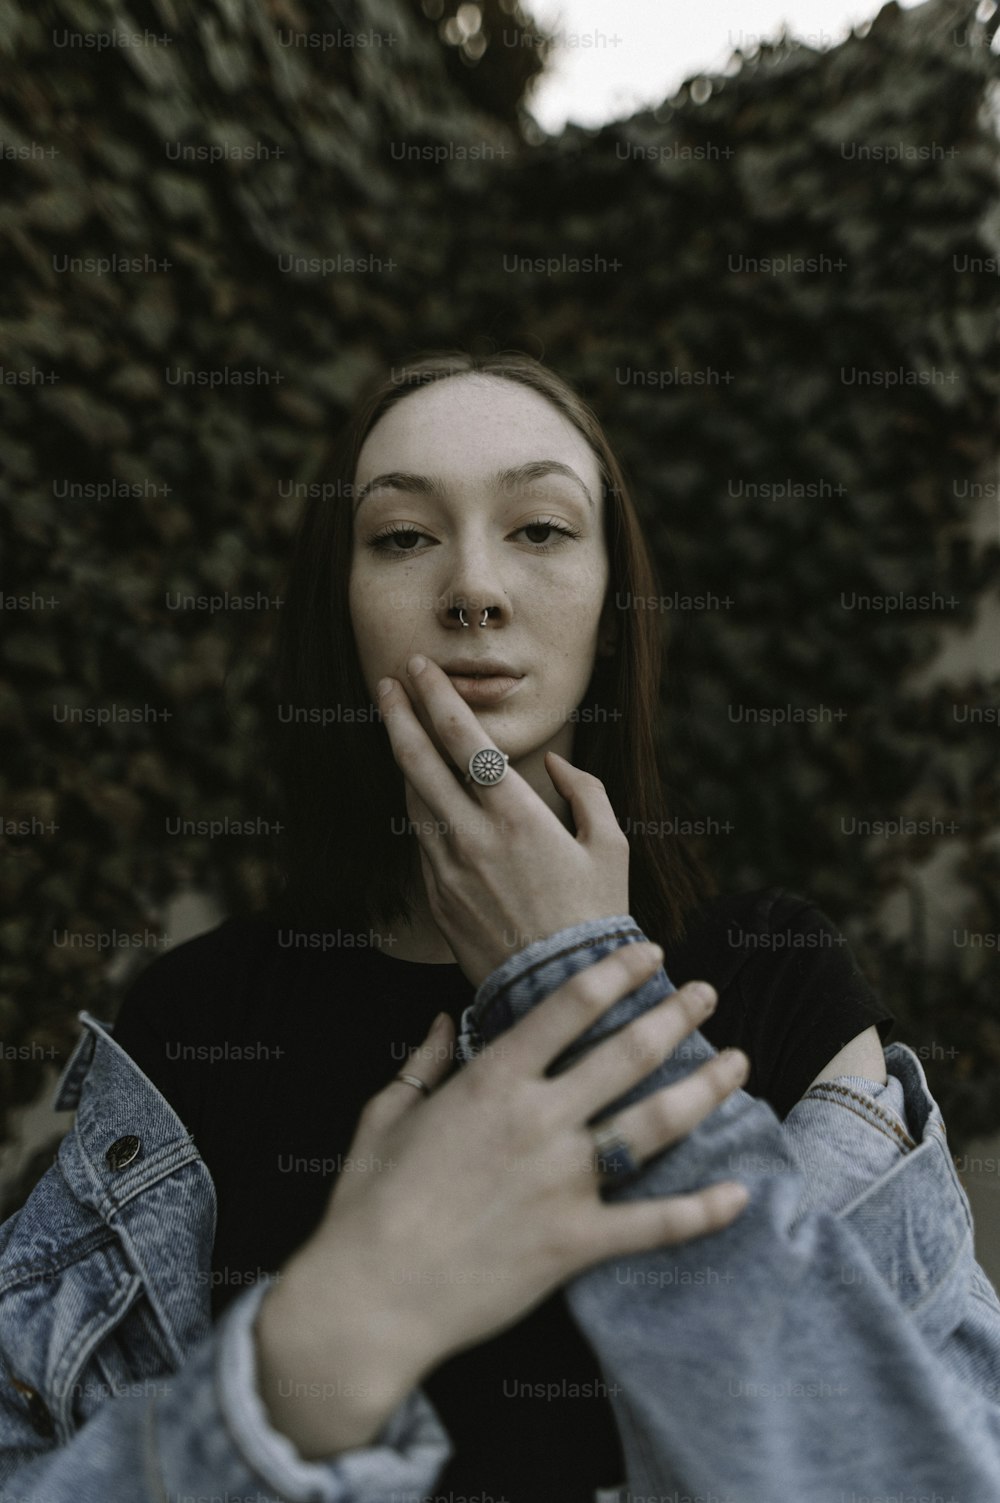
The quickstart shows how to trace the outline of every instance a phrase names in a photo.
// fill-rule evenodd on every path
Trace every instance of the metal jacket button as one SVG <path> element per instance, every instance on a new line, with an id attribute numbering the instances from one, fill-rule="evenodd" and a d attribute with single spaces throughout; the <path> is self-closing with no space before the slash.
<path id="1" fill-rule="evenodd" d="M 141 1140 L 137 1136 L 127 1135 L 116 1140 L 106 1152 L 106 1161 L 111 1169 L 115 1171 L 123 1169 L 137 1157 L 141 1150 Z"/>
<path id="2" fill-rule="evenodd" d="M 37 1391 L 17 1378 L 11 1378 L 12 1383 L 16 1390 L 24 1396 L 27 1405 L 29 1422 L 37 1434 L 44 1438 L 52 1438 L 55 1433 L 55 1426 L 49 1410 L 45 1402 Z"/>

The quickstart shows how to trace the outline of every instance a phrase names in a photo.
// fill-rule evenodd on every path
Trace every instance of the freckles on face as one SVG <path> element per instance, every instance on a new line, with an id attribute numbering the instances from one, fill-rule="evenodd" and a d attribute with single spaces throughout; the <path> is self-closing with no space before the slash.
<path id="1" fill-rule="evenodd" d="M 406 681 L 405 661 L 418 650 L 439 664 L 457 656 L 497 656 L 528 679 L 509 701 L 475 713 L 523 717 L 573 708 L 583 696 L 593 670 L 599 617 L 608 587 L 609 567 L 604 541 L 600 470 L 587 441 L 541 394 L 500 378 L 463 377 L 430 383 L 411 392 L 379 419 L 362 446 L 355 474 L 355 492 L 372 487 L 355 507 L 348 606 L 361 666 L 369 692 L 384 673 Z M 497 483 L 497 475 L 542 462 L 563 466 L 564 471 Z M 465 603 L 466 629 L 448 608 Z M 482 606 L 494 606 L 484 629 L 479 628 Z M 392 475 L 400 483 L 372 482 Z"/>

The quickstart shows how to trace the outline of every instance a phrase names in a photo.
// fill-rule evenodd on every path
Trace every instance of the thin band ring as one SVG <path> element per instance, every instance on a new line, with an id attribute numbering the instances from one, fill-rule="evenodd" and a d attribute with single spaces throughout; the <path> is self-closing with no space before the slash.
<path id="1" fill-rule="evenodd" d="M 420 1090 L 424 1095 L 429 1097 L 431 1093 L 429 1086 L 423 1081 L 414 1075 L 403 1072 L 399 1072 L 393 1078 L 416 1088 Z"/>
<path id="2" fill-rule="evenodd" d="M 617 1184 L 632 1178 L 639 1173 L 641 1165 L 635 1159 L 632 1145 L 622 1132 L 611 1123 L 606 1123 L 590 1129 L 594 1145 L 593 1161 L 596 1172 Z"/>

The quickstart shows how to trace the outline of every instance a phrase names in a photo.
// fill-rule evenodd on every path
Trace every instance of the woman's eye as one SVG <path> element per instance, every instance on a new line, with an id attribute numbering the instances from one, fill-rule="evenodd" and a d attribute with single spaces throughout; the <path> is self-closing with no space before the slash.
<path id="1" fill-rule="evenodd" d="M 398 556 L 415 551 L 415 544 L 409 543 L 405 546 L 395 546 L 395 539 L 417 539 L 428 536 L 411 527 L 388 528 L 368 541 L 370 547 L 385 554 Z M 558 542 L 542 543 L 533 538 L 528 539 L 537 553 L 545 553 L 561 546 L 563 541 L 581 536 L 577 530 L 552 521 L 540 519 L 517 528 L 514 537 L 519 533 L 556 533 L 561 535 Z"/>
<path id="2" fill-rule="evenodd" d="M 553 524 L 541 522 L 526 524 L 524 528 L 519 530 L 526 532 L 544 532 L 548 533 L 557 532 L 565 532 L 565 529 L 558 528 Z M 535 543 L 537 540 L 532 538 L 528 540 Z"/>
<path id="3" fill-rule="evenodd" d="M 377 535 L 370 540 L 370 546 L 383 551 L 413 551 L 409 548 L 404 550 L 392 548 L 389 545 L 393 539 L 406 538 L 417 538 L 424 535 L 414 529 L 408 528 L 389 529 L 383 533 Z"/>

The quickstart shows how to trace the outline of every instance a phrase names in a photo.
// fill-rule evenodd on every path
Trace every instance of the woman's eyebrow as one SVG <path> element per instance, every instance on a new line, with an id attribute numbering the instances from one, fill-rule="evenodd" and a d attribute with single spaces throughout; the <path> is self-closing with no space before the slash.
<path id="1" fill-rule="evenodd" d="M 517 488 L 531 481 L 552 474 L 563 475 L 575 482 L 582 490 L 592 509 L 595 502 L 586 484 L 572 467 L 555 460 L 538 460 L 498 471 L 488 477 L 488 483 L 500 491 Z M 404 471 L 394 471 L 377 476 L 360 488 L 355 499 L 352 515 L 356 514 L 362 502 L 371 491 L 377 488 L 389 488 L 425 495 L 443 495 L 446 488 L 438 478 Z"/>

